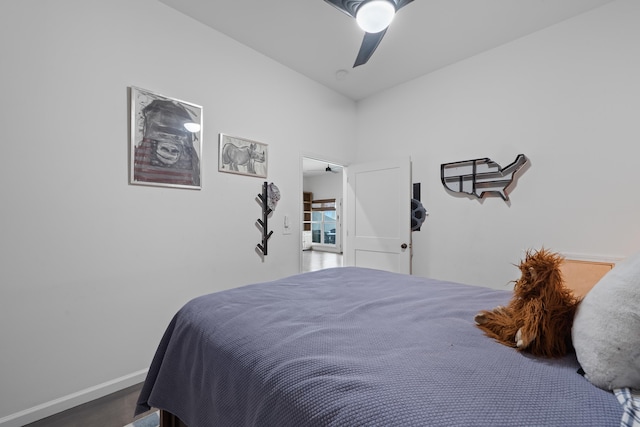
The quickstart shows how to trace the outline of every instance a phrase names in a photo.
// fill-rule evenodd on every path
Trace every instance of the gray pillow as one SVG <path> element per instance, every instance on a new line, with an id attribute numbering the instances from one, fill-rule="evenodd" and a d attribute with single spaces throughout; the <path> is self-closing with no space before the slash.
<path id="1" fill-rule="evenodd" d="M 603 389 L 610 389 L 626 387 L 640 389 L 640 252 L 619 263 L 600 280 L 588 293 L 580 304 L 574 319 L 572 337 L 578 360 L 585 372 L 585 376 L 591 383 Z"/>

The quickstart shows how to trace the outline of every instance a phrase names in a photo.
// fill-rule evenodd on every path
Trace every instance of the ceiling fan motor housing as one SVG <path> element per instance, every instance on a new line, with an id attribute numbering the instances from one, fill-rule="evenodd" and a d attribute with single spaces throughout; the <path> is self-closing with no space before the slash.
<path id="1" fill-rule="evenodd" d="M 335 7 L 342 12 L 358 20 L 358 12 L 375 3 L 387 8 L 387 12 L 391 18 L 388 22 L 370 30 L 365 29 L 365 35 L 353 67 L 357 67 L 366 63 L 377 48 L 380 42 L 384 36 L 388 27 L 396 12 L 414 0 L 324 0 L 328 3 Z"/>
<path id="2" fill-rule="evenodd" d="M 388 0 L 365 0 L 356 8 L 356 20 L 359 26 L 367 33 L 378 33 L 388 27 L 392 21 L 396 11 L 396 6 L 395 2 Z"/>

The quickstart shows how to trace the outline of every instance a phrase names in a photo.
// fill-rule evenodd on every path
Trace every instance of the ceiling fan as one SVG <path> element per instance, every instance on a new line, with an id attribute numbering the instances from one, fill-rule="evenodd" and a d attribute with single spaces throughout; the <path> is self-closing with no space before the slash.
<path id="1" fill-rule="evenodd" d="M 366 63 L 375 51 L 385 34 L 388 27 L 396 13 L 403 7 L 414 0 L 324 0 L 344 13 L 356 19 L 359 25 L 366 32 L 356 59 L 353 68 Z"/>
<path id="2" fill-rule="evenodd" d="M 326 168 L 325 167 L 325 172 L 335 173 L 339 173 L 341 171 L 333 170 L 329 164 L 328 164 Z"/>

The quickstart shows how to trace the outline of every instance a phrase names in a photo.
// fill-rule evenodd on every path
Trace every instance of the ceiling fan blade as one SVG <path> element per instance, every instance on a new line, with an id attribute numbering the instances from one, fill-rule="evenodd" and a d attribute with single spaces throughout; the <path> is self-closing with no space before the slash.
<path id="1" fill-rule="evenodd" d="M 344 13 L 354 18 L 355 18 L 357 9 L 360 4 L 364 0 L 324 0 L 328 3 L 332 5 Z"/>
<path id="2" fill-rule="evenodd" d="M 396 11 L 398 11 L 403 7 L 412 2 L 414 0 L 396 0 Z"/>
<path id="3" fill-rule="evenodd" d="M 370 58 L 378 46 L 380 42 L 388 29 L 384 29 L 378 33 L 366 33 L 354 64 L 352 68 L 365 64 Z"/>

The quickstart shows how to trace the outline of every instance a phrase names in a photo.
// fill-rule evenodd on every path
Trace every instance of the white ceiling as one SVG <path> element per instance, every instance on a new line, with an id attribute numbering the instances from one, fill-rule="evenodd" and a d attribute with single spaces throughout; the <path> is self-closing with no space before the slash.
<path id="1" fill-rule="evenodd" d="M 615 0 L 415 0 L 399 11 L 379 46 L 368 63 L 354 69 L 352 66 L 364 35 L 353 19 L 322 0 L 158 0 L 163 3 L 225 34 L 243 44 L 306 76 L 357 101 L 381 91 L 552 25 Z M 340 69 L 348 72 L 341 80 L 336 77 Z"/>

